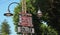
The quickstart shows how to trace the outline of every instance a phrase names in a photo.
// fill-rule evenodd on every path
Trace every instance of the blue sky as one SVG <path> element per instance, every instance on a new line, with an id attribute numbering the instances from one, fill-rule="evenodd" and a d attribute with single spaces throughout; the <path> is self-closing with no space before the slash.
<path id="1" fill-rule="evenodd" d="M 11 29 L 10 27 L 11 31 L 11 35 L 16 35 L 16 31 L 15 33 L 14 29 L 15 28 L 13 22 L 12 17 L 7 17 L 2 14 L 6 13 L 7 10 L 10 3 L 14 2 L 18 2 L 19 4 L 20 0 L 0 0 L 0 27 L 1 25 L 1 24 L 4 20 L 5 18 L 7 20 L 9 25 L 10 25 Z M 14 8 L 16 5 L 17 4 L 12 4 L 9 9 L 10 9 L 11 13 L 13 13 Z"/>

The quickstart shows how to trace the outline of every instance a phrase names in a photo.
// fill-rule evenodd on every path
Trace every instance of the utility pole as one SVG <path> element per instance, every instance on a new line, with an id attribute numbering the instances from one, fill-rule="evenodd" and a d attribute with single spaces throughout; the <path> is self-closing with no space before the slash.
<path id="1" fill-rule="evenodd" d="M 22 33 L 22 35 L 29 35 L 29 33 L 32 35 L 33 32 L 34 34 L 34 30 L 32 22 L 32 14 L 26 12 L 26 0 L 22 0 L 22 12 L 20 12 L 19 17 L 19 24 L 18 24 L 20 27 L 18 31 Z"/>
<path id="2" fill-rule="evenodd" d="M 22 0 L 22 12 L 26 13 L 26 0 Z"/>

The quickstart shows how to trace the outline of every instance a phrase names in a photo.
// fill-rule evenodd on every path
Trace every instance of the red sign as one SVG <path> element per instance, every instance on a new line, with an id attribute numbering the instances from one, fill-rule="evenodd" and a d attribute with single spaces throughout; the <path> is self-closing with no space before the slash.
<path id="1" fill-rule="evenodd" d="M 21 25 L 24 26 L 31 26 L 32 24 L 32 18 L 27 16 L 21 16 L 21 20 L 19 21 L 21 21 Z"/>

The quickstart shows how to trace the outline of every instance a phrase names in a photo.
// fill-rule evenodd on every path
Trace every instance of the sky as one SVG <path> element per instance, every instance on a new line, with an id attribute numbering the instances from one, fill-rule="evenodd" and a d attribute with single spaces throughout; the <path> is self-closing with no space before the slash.
<path id="1" fill-rule="evenodd" d="M 16 35 L 15 28 L 15 26 L 14 26 L 12 17 L 8 17 L 4 16 L 4 13 L 6 13 L 8 8 L 9 4 L 13 2 L 18 2 L 19 4 L 20 0 L 0 0 L 0 25 L 1 27 L 1 23 L 6 19 L 7 20 L 9 25 L 10 25 L 11 35 Z M 12 14 L 15 7 L 17 4 L 12 4 L 9 9 L 10 9 L 10 10 Z"/>

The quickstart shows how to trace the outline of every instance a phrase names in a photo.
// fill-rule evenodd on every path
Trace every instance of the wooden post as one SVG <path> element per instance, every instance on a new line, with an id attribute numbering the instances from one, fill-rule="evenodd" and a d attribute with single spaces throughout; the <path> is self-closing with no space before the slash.
<path id="1" fill-rule="evenodd" d="M 22 12 L 26 13 L 26 0 L 22 0 Z"/>

